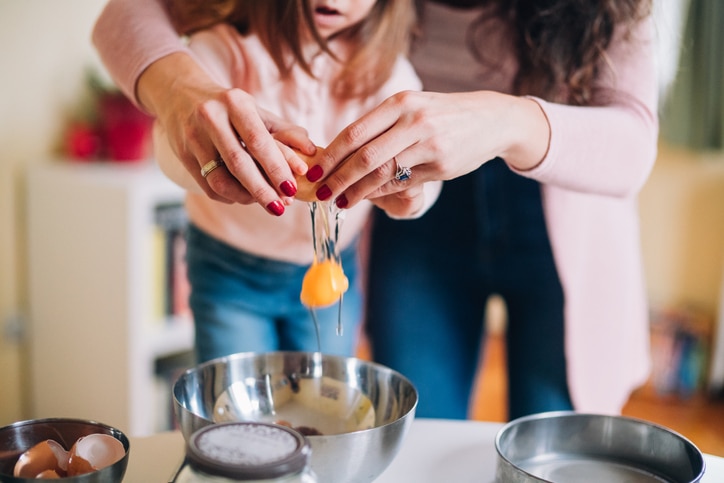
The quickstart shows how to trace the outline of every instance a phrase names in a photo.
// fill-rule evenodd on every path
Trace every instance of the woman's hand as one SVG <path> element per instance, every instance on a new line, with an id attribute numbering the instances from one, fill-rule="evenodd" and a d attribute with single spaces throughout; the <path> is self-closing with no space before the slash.
<path id="1" fill-rule="evenodd" d="M 278 141 L 311 155 L 316 149 L 303 128 L 295 126 L 259 108 L 252 97 L 240 89 L 227 89 L 216 84 L 186 53 L 174 53 L 157 61 L 144 71 L 137 85 L 138 97 L 143 106 L 155 115 L 164 128 L 172 149 L 201 188 L 210 198 L 229 203 L 236 202 L 246 204 L 257 202 L 273 214 L 280 215 L 284 210 L 283 206 L 296 192 L 295 174 L 303 175 L 307 170 L 307 165 L 290 149 L 285 149 Z M 221 158 L 225 164 L 213 170 L 204 179 L 200 168 L 210 161 Z"/>
<path id="2" fill-rule="evenodd" d="M 452 179 L 473 171 L 489 160 L 499 156 L 515 168 L 525 170 L 536 166 L 546 155 L 551 130 L 543 112 L 534 100 L 487 91 L 448 94 L 407 91 L 392 96 L 375 109 L 343 130 L 319 157 L 321 170 L 330 172 L 324 183 L 340 204 L 350 207 L 363 199 L 376 199 L 378 203 L 394 203 L 379 198 L 400 192 L 427 181 Z M 406 180 L 395 179 L 398 166 L 411 168 L 411 176 Z"/>
<path id="3" fill-rule="evenodd" d="M 401 190 L 391 194 L 374 198 L 370 198 L 369 201 L 379 208 L 385 211 L 388 216 L 400 219 L 413 218 L 425 208 L 425 193 L 422 184 L 417 184 L 411 187 Z"/>

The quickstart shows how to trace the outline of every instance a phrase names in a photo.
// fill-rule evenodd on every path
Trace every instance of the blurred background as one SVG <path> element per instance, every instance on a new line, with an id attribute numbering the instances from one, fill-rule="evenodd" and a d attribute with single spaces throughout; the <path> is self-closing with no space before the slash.
<path id="1" fill-rule="evenodd" d="M 90 31 L 105 2 L 98 0 L 0 0 L 0 285 L 0 426 L 25 418 L 71 414 L 50 414 L 55 399 L 64 413 L 85 410 L 83 417 L 96 417 L 63 392 L 78 392 L 77 380 L 87 378 L 89 398 L 106 386 L 78 370 L 37 375 L 43 366 L 73 364 L 71 360 L 43 361 L 33 354 L 34 338 L 47 345 L 49 333 L 57 340 L 58 326 L 68 327 L 70 345 L 85 337 L 77 332 L 84 324 L 95 332 L 104 330 L 102 302 L 107 304 L 110 334 L 125 339 L 120 350 L 107 364 L 125 382 L 113 390 L 144 393 L 164 385 L 169 359 L 183 356 L 191 341 L 187 323 L 180 331 L 161 335 L 170 345 L 136 354 L 145 339 L 142 319 L 152 313 L 184 317 L 184 307 L 157 308 L 146 292 L 179 290 L 183 294 L 182 282 L 154 288 L 145 278 L 154 278 L 157 252 L 152 249 L 136 258 L 132 256 L 155 242 L 129 243 L 133 248 L 109 244 L 107 258 L 116 250 L 128 257 L 125 264 L 100 267 L 92 263 L 94 233 L 76 235 L 72 251 L 54 240 L 76 224 L 80 208 L 99 199 L 99 226 L 123 226 L 126 212 L 110 201 L 104 217 L 104 190 L 126 175 L 119 189 L 153 198 L 143 223 L 132 221 L 119 238 L 138 232 L 155 238 L 160 225 L 167 242 L 174 239 L 173 225 L 181 195 L 147 171 L 152 163 L 144 136 L 147 118 L 133 120 L 141 135 L 124 128 L 120 135 L 134 137 L 132 152 L 115 152 L 104 123 L 126 107 L 105 110 L 103 100 L 113 99 L 113 92 L 90 42 Z M 713 406 L 722 413 L 721 398 L 724 385 L 724 285 L 724 97 L 723 3 L 718 0 L 655 0 L 661 44 L 659 63 L 662 74 L 661 137 L 659 159 L 640 199 L 645 268 L 652 309 L 652 339 L 657 367 L 647 391 L 649 400 L 676 408 Z M 84 300 L 83 276 L 123 280 L 122 288 L 105 292 L 96 312 L 85 320 L 70 306 Z M 145 400 L 139 397 L 118 409 L 123 412 L 122 421 L 107 420 L 108 414 L 99 409 L 97 417 L 137 434 L 163 428 L 148 419 L 134 420 Z M 80 186 L 76 172 L 99 168 L 108 171 L 89 181 L 88 200 L 64 200 L 61 190 Z M 78 279 L 77 293 L 67 296 L 67 306 L 48 297 L 65 278 L 71 286 Z M 504 330 L 504 307 L 493 305 L 492 335 Z M 484 383 L 487 389 L 504 398 L 503 379 L 493 374 Z M 55 198 L 59 202 L 52 216 L 40 209 Z M 500 419 L 505 415 L 482 412 L 479 418 Z M 724 422 L 720 418 L 714 428 L 724 435 Z M 52 381 L 53 396 L 48 395 L 46 380 Z"/>

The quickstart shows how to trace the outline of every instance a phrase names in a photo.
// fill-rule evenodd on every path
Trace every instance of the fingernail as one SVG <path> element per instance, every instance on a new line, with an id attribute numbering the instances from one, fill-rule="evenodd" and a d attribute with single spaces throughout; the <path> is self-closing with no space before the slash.
<path id="1" fill-rule="evenodd" d="M 332 191 L 326 184 L 322 186 L 316 191 L 316 196 L 318 200 L 323 201 L 329 198 L 332 194 Z"/>
<path id="2" fill-rule="evenodd" d="M 314 182 L 318 180 L 322 177 L 324 173 L 322 168 L 318 165 L 315 165 L 308 170 L 306 174 L 306 178 L 311 182 Z"/>
<path id="3" fill-rule="evenodd" d="M 267 210 L 271 213 L 277 216 L 281 216 L 284 213 L 285 209 L 281 201 L 277 200 L 275 200 L 267 205 Z"/>
<path id="4" fill-rule="evenodd" d="M 280 184 L 280 188 L 283 193 L 287 196 L 292 197 L 297 193 L 297 188 L 294 184 L 294 183 L 288 180 L 286 180 Z"/>
<path id="5" fill-rule="evenodd" d="M 337 207 L 341 209 L 345 209 L 348 205 L 348 201 L 345 195 L 341 194 L 335 201 Z"/>

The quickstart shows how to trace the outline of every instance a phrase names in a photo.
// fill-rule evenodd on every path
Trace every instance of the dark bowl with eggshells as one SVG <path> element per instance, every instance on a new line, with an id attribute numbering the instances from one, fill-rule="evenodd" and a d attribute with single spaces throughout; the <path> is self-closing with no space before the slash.
<path id="1" fill-rule="evenodd" d="M 26 483 L 39 481 L 36 475 L 46 470 L 47 477 L 56 481 L 79 483 L 117 483 L 122 481 L 128 464 L 130 444 L 126 435 L 118 429 L 100 422 L 80 419 L 64 418 L 49 418 L 17 422 L 0 428 L 0 483 Z M 48 468 L 49 462 L 55 458 L 60 466 Z M 54 472 L 60 477 L 50 476 Z"/>

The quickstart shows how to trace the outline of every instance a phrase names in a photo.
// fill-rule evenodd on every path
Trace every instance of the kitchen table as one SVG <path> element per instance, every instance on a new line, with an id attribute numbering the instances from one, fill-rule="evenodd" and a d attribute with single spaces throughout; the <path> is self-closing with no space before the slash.
<path id="1" fill-rule="evenodd" d="M 502 424 L 498 423 L 471 421 L 460 421 L 416 418 L 412 424 L 399 453 L 384 473 L 374 483 L 445 483 L 449 482 L 464 483 L 494 483 L 497 454 L 494 445 L 495 437 Z M 184 441 L 180 432 L 174 431 L 141 438 L 131 438 L 131 452 L 128 469 L 124 481 L 128 483 L 166 483 L 182 459 L 184 452 Z M 702 483 L 724 483 L 724 458 L 705 454 L 706 470 Z"/>

